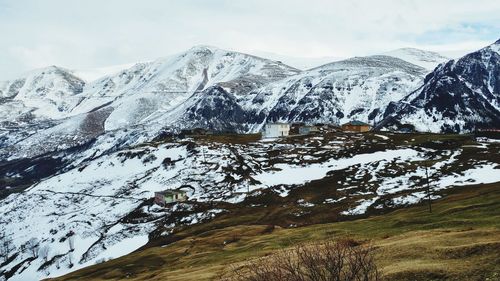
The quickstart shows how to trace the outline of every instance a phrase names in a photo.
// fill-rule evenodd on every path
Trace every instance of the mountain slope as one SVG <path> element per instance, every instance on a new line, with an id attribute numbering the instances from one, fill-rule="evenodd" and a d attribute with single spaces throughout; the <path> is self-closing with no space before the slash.
<path id="1" fill-rule="evenodd" d="M 8 120 L 13 121 L 21 120 L 29 114 L 34 118 L 58 119 L 62 118 L 78 103 L 85 84 L 83 80 L 75 76 L 70 71 L 54 66 L 35 70 L 18 79 L 0 84 L 0 120 L 4 121 Z"/>
<path id="2" fill-rule="evenodd" d="M 398 101 L 420 85 L 425 74 L 424 69 L 399 59 L 387 56 L 374 56 L 370 57 L 359 57 L 329 64 L 319 67 L 268 85 L 252 93 L 251 100 L 247 102 L 247 107 L 252 108 L 256 114 L 266 115 L 268 121 L 275 121 L 280 120 L 292 122 L 298 121 L 306 122 L 340 123 L 353 119 L 359 119 L 365 121 L 375 120 L 384 111 L 386 106 L 392 101 Z"/>
<path id="3" fill-rule="evenodd" d="M 216 86 L 235 102 L 244 97 L 251 91 L 269 83 L 301 72 L 281 63 L 245 54 L 204 46 L 197 46 L 185 52 L 151 62 L 137 64 L 114 75 L 108 76 L 86 84 L 81 79 L 77 89 L 67 95 L 57 95 L 51 102 L 57 105 L 73 102 L 53 118 L 41 121 L 30 117 L 31 110 L 45 110 L 44 107 L 30 109 L 23 106 L 19 109 L 13 106 L 10 97 L 14 95 L 17 83 L 10 83 L 3 86 L 2 95 L 8 99 L 6 106 L 13 122 L 17 127 L 19 116 L 26 116 L 34 124 L 27 135 L 25 130 L 0 130 L 0 148 L 5 147 L 0 153 L 8 157 L 32 156 L 55 150 L 60 146 L 66 147 L 87 142 L 102 134 L 119 130 L 132 130 L 127 135 L 135 135 L 131 139 L 149 140 L 165 129 L 206 125 L 194 115 L 184 111 L 197 99 L 201 99 L 197 108 L 201 108 L 205 95 L 210 96 L 211 87 Z M 244 120 L 238 116 L 239 124 L 216 119 L 211 117 L 209 121 L 221 124 L 213 127 L 222 130 L 248 130 Z M 83 122 L 90 119 L 97 125 L 88 133 Z M 30 89 L 25 96 L 32 97 L 34 90 Z M 111 133 L 108 142 L 115 142 Z M 220 108 L 211 108 L 206 110 L 220 111 Z M 224 112 L 219 112 L 221 117 L 225 116 Z M 67 73 L 66 77 L 75 77 Z M 94 114 L 99 111 L 106 114 Z"/>
<path id="4" fill-rule="evenodd" d="M 457 60 L 453 60 L 441 65 L 425 78 L 424 85 L 391 108 L 386 114 L 387 118 L 382 122 L 391 125 L 399 123 L 407 123 L 415 125 L 416 129 L 422 131 L 443 132 L 468 132 L 480 129 L 498 129 L 500 125 L 500 40 L 491 45 Z"/>
<path id="5" fill-rule="evenodd" d="M 437 54 L 411 49 L 403 49 L 390 56 L 358 57 L 328 64 L 306 71 L 300 71 L 278 62 L 240 53 L 204 46 L 197 46 L 185 52 L 151 62 L 141 63 L 115 74 L 87 83 L 63 69 L 53 67 L 36 72 L 24 78 L 2 84 L 0 90 L 1 121 L 0 126 L 0 155 L 9 158 L 30 157 L 63 148 L 80 145 L 98 139 L 116 149 L 125 143 L 134 144 L 153 139 L 166 131 L 176 131 L 187 128 L 203 127 L 218 131 L 258 132 L 264 123 L 278 121 L 316 123 L 341 123 L 356 119 L 371 123 L 379 123 L 384 118 L 383 124 L 416 123 L 419 130 L 444 131 L 467 131 L 494 126 L 498 119 L 498 53 L 493 45 L 473 56 L 443 64 L 424 80 L 426 69 L 395 57 L 434 63 L 441 58 Z M 116 140 L 115 135 L 119 132 L 128 136 L 129 141 Z M 457 95 L 453 98 L 445 97 L 450 92 Z"/>
<path id="6" fill-rule="evenodd" d="M 241 107 L 238 103 L 235 96 L 229 93 L 223 88 L 219 86 L 211 86 L 211 87 L 190 97 L 188 101 L 182 106 L 182 112 L 175 123 L 182 124 L 184 128 L 204 128 L 216 131 L 223 131 L 227 130 L 234 131 L 245 132 L 249 130 L 248 124 L 253 122 L 255 118 Z"/>
<path id="7" fill-rule="evenodd" d="M 292 246 L 343 239 L 352 242 L 364 244 L 368 242 L 375 248 L 375 262 L 381 272 L 382 280 L 402 280 L 423 281 L 436 280 L 436 275 L 442 280 L 468 281 L 498 280 L 498 246 L 500 242 L 499 220 L 500 212 L 500 191 L 495 184 L 459 190 L 450 196 L 432 203 L 433 213 L 428 212 L 426 204 L 381 215 L 372 215 L 368 219 L 311 225 L 298 228 L 293 227 L 284 229 L 267 225 L 253 224 L 224 227 L 220 225 L 225 218 L 216 219 L 205 226 L 206 232 L 193 233 L 190 239 L 184 239 L 170 244 L 166 247 L 152 247 L 134 252 L 122 258 L 86 268 L 55 279 L 53 281 L 98 280 L 106 281 L 111 280 L 168 280 L 173 277 L 177 280 L 219 280 L 221 275 L 229 279 L 241 268 L 242 264 L 252 266 L 261 265 L 260 261 L 266 261 L 274 254 Z M 241 217 L 251 215 L 242 212 Z M 475 227 L 463 227 L 472 223 Z"/>
<path id="8" fill-rule="evenodd" d="M 402 48 L 398 49 L 384 53 L 382 54 L 385 55 L 395 57 L 406 61 L 411 63 L 422 67 L 430 71 L 432 70 L 440 64 L 449 61 L 450 59 L 438 53 L 434 52 L 428 51 L 412 48 Z"/>
<path id="9" fill-rule="evenodd" d="M 198 46 L 183 53 L 148 63 L 139 64 L 116 75 L 105 77 L 88 85 L 84 92 L 86 99 L 72 112 L 77 113 L 87 112 L 95 107 L 112 101 L 115 108 L 130 105 L 130 99 L 137 99 L 137 96 L 151 101 L 164 111 L 168 111 L 185 101 L 195 92 L 216 84 L 222 84 L 226 90 L 236 95 L 243 95 L 253 89 L 265 84 L 299 72 L 298 70 L 276 62 L 240 53 L 222 50 L 214 47 Z M 146 112 L 152 112 L 145 107 Z"/>
<path id="10" fill-rule="evenodd" d="M 86 84 L 72 108 L 61 113 L 59 119 L 34 128 L 29 135 L 12 133 L 5 133 L 3 143 L 8 146 L 0 154 L 10 158 L 30 157 L 52 151 L 58 147 L 69 147 L 82 144 L 107 133 L 112 138 L 107 141 L 118 145 L 110 132 L 127 129 L 131 140 L 148 140 L 165 131 L 199 127 L 220 131 L 251 132 L 259 131 L 263 123 L 273 121 L 339 123 L 354 119 L 372 122 L 379 120 L 390 102 L 397 101 L 419 86 L 424 76 L 424 69 L 399 59 L 387 56 L 378 56 L 355 58 L 329 64 L 303 72 L 277 62 L 239 53 L 226 51 L 211 47 L 199 46 L 177 55 L 149 63 L 137 64 L 131 68 Z M 95 125 L 91 131 L 82 130 L 81 121 L 91 119 Z M 94 114 L 98 111 L 106 114 Z"/>
<path id="11" fill-rule="evenodd" d="M 92 153 L 91 149 L 77 151 L 71 154 L 52 156 L 56 160 L 62 157 L 66 164 L 57 173 L 44 177 L 23 192 L 12 194 L 0 201 L 0 233 L 12 239 L 5 263 L 0 264 L 0 278 L 8 276 L 15 280 L 36 280 L 49 276 L 55 276 L 127 254 L 143 246 L 162 246 L 209 230 L 204 223 L 223 218 L 219 227 L 243 224 L 277 225 L 286 228 L 362 217 L 421 202 L 426 198 L 425 187 L 426 167 L 433 183 L 433 198 L 445 197 L 451 187 L 500 182 L 498 150 L 500 144 L 486 140 L 475 141 L 468 136 L 452 136 L 451 145 L 442 140 L 450 140 L 450 136 L 433 135 L 363 134 L 339 134 L 282 139 L 275 142 L 261 142 L 250 136 L 212 136 L 190 139 L 173 139 L 163 142 L 146 143 L 102 155 Z M 155 191 L 183 188 L 188 192 L 189 201 L 160 208 L 151 201 Z M 17 181 L 17 174 L 7 172 L 5 176 L 10 183 Z M 33 252 L 33 248 L 45 250 Z M 433 165 L 427 165 L 432 158 Z"/>
<path id="12" fill-rule="evenodd" d="M 185 102 L 195 93 L 200 93 L 211 86 L 218 85 L 228 93 L 236 98 L 244 96 L 249 92 L 268 83 L 299 73 L 299 71 L 280 63 L 240 53 L 228 51 L 206 46 L 197 46 L 183 53 L 149 63 L 138 64 L 131 68 L 116 75 L 103 78 L 88 85 L 85 89 L 83 94 L 86 98 L 73 110 L 72 114 L 84 113 L 97 107 L 113 106 L 112 112 L 105 122 L 106 130 L 113 130 L 141 124 L 160 123 L 164 126 L 182 127 L 182 123 L 173 122 L 185 113 L 179 111 L 178 107 L 186 108 Z M 164 116 L 173 116 L 165 121 Z"/>

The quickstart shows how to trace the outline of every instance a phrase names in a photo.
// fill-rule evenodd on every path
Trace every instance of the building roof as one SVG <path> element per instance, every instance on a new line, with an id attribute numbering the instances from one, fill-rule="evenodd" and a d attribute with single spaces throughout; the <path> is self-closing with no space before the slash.
<path id="1" fill-rule="evenodd" d="M 186 192 L 187 191 L 179 190 L 163 190 L 165 191 L 156 192 L 154 193 L 158 193 L 164 195 L 170 195 L 181 194 L 185 194 Z"/>
<path id="2" fill-rule="evenodd" d="M 343 124 L 344 125 L 360 126 L 371 126 L 371 125 L 361 121 L 357 120 L 352 120 L 354 121 L 351 121 L 347 123 Z"/>
<path id="3" fill-rule="evenodd" d="M 290 123 L 280 122 L 275 122 L 271 123 L 267 123 L 266 125 L 290 125 Z"/>

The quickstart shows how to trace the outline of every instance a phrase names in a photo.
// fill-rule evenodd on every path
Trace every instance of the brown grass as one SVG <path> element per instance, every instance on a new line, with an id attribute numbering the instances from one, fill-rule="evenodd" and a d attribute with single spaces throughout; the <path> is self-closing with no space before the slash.
<path id="1" fill-rule="evenodd" d="M 371 240 L 375 249 L 375 260 L 384 280 L 500 280 L 500 257 L 498 253 L 500 241 L 500 183 L 487 185 L 458 188 L 446 198 L 435 202 L 433 206 L 433 213 L 429 213 L 425 205 L 397 210 L 388 214 L 352 221 L 312 225 L 298 228 L 276 228 L 271 232 L 269 225 L 242 225 L 220 228 L 193 235 L 164 247 L 153 247 L 101 264 L 82 269 L 54 280 L 216 280 L 221 273 L 229 267 L 239 264 L 243 261 L 257 259 L 300 244 L 331 239 L 351 238 L 359 241 Z"/>

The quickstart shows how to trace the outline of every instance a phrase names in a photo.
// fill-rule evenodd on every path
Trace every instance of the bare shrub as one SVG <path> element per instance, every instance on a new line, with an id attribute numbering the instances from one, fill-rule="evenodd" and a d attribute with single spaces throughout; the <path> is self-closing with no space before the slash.
<path id="1" fill-rule="evenodd" d="M 314 243 L 296 246 L 290 250 L 282 250 L 275 254 L 248 263 L 241 266 L 234 267 L 221 279 L 225 280 L 246 281 L 361 281 L 376 281 L 380 279 L 378 270 L 374 260 L 373 247 L 369 246 L 358 245 L 351 240 L 343 240 L 341 241 L 330 241 L 323 243 Z"/>

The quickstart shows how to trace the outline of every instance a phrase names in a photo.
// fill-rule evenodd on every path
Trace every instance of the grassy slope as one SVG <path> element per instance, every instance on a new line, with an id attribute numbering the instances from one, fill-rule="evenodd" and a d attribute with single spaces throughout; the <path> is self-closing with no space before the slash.
<path id="1" fill-rule="evenodd" d="M 56 280 L 206 280 L 215 279 L 228 268 L 229 264 L 236 264 L 247 259 L 252 259 L 301 242 L 313 241 L 344 236 L 364 241 L 371 241 L 377 247 L 377 261 L 387 280 L 500 280 L 500 218 L 500 182 L 491 185 L 473 186 L 454 189 L 453 194 L 433 203 L 433 214 L 429 213 L 426 205 L 397 210 L 387 214 L 353 221 L 319 224 L 295 228 L 279 228 L 272 229 L 264 225 L 244 225 L 221 228 L 203 232 L 173 243 L 165 247 L 151 247 L 111 261 L 79 270 Z"/>

